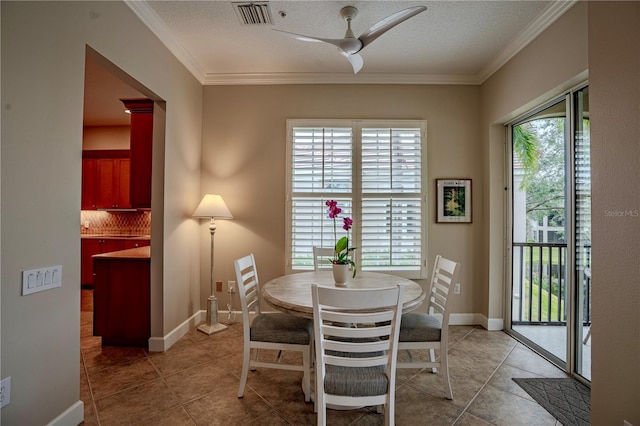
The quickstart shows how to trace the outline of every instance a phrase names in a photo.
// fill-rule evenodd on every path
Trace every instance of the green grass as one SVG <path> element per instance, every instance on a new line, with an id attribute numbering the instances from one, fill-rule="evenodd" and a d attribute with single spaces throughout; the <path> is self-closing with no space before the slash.
<path id="1" fill-rule="evenodd" d="M 551 296 L 551 318 L 548 317 L 549 299 L 549 293 L 547 289 L 542 289 L 542 313 L 541 311 L 542 318 L 538 318 L 538 314 L 540 287 L 539 285 L 534 283 L 532 291 L 532 296 L 533 298 L 531 312 L 531 318 L 528 318 L 529 321 L 557 321 L 559 309 L 561 314 L 560 319 L 564 318 L 564 300 L 559 301 L 557 295 L 553 294 Z M 529 283 L 525 282 L 525 306 L 528 311 L 529 302 L 528 298 L 529 292 Z"/>

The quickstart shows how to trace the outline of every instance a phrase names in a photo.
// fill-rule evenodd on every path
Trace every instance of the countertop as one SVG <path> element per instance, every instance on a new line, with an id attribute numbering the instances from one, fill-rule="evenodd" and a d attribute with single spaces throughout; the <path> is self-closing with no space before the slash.
<path id="1" fill-rule="evenodd" d="M 142 235 L 120 234 L 81 234 L 81 239 L 115 239 L 138 240 L 150 240 L 150 235 Z"/>
<path id="2" fill-rule="evenodd" d="M 150 259 L 150 246 L 141 247 L 135 248 L 112 252 L 107 253 L 99 254 L 92 256 L 94 260 L 101 259 L 113 259 L 117 260 L 126 259 L 134 259 L 141 260 Z"/>

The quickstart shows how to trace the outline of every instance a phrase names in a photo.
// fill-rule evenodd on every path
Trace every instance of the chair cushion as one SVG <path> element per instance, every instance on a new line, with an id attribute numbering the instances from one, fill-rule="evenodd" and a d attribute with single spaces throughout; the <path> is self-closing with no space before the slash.
<path id="1" fill-rule="evenodd" d="M 414 312 L 402 315 L 401 320 L 401 325 L 399 333 L 399 342 L 424 342 L 439 341 L 441 338 L 442 324 L 439 319 L 432 315 L 424 313 L 412 313 Z"/>
<path id="2" fill-rule="evenodd" d="M 325 392 L 332 395 L 351 396 L 367 396 L 382 395 L 387 392 L 388 382 L 388 378 L 385 372 L 385 366 L 365 367 L 348 367 L 332 365 L 327 365 L 325 376 Z M 380 356 L 384 355 L 384 352 L 377 351 L 365 353 L 353 352 L 346 352 L 327 350 L 325 354 L 335 356 L 351 358 L 360 358 Z M 333 336 L 330 340 L 336 340 L 348 342 L 376 342 L 377 338 L 346 338 Z"/>
<path id="3" fill-rule="evenodd" d="M 345 367 L 341 366 L 327 365 L 325 376 L 325 392 L 332 395 L 351 396 L 369 396 L 382 395 L 387 393 L 389 379 L 386 374 L 384 366 L 366 367 Z"/>
<path id="4" fill-rule="evenodd" d="M 264 313 L 256 316 L 251 323 L 250 328 L 250 339 L 254 341 L 308 345 L 311 338 L 313 325 L 311 320 L 283 313 Z"/>

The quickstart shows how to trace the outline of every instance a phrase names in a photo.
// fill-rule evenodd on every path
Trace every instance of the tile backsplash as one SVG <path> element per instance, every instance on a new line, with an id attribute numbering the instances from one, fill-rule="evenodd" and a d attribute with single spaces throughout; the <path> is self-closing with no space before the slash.
<path id="1" fill-rule="evenodd" d="M 83 210 L 81 213 L 81 234 L 105 234 L 128 235 L 150 235 L 151 231 L 151 211 L 129 211 L 125 212 L 105 211 Z"/>

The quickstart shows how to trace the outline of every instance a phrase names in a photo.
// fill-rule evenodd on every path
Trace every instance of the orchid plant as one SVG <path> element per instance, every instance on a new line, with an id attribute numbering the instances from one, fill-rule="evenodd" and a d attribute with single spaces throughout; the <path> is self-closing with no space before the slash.
<path id="1" fill-rule="evenodd" d="M 336 222 L 340 213 L 343 212 L 341 208 L 337 206 L 337 201 L 333 200 L 330 200 L 325 203 L 328 208 L 328 217 L 333 220 L 334 230 L 334 238 L 336 241 L 334 251 L 334 257 L 330 260 L 334 264 L 348 264 L 352 266 L 353 270 L 353 277 L 355 278 L 357 270 L 355 262 L 350 258 L 349 254 L 357 248 L 354 247 L 349 247 L 349 239 L 348 234 L 353 224 L 353 220 L 349 217 L 343 217 L 343 224 L 342 228 L 347 232 L 347 235 L 337 239 L 337 226 Z"/>

